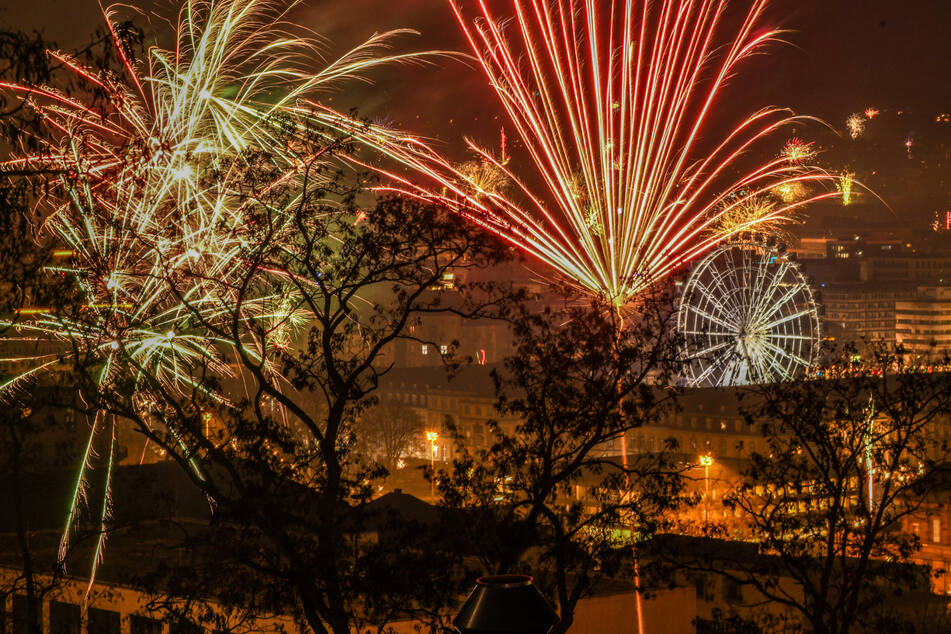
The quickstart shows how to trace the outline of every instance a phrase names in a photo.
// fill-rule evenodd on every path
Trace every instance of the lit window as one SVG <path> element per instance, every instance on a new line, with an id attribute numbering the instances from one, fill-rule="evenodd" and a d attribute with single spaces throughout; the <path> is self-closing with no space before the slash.
<path id="1" fill-rule="evenodd" d="M 446 355 L 448 352 L 448 346 L 446 345 L 440 345 L 440 352 L 442 355 Z"/>
<path id="2" fill-rule="evenodd" d="M 426 344 L 422 344 L 421 351 L 423 355 L 428 355 L 428 345 Z"/>
<path id="3" fill-rule="evenodd" d="M 940 519 L 934 518 L 932 521 L 932 541 L 935 543 L 939 543 L 941 540 L 941 528 Z"/>

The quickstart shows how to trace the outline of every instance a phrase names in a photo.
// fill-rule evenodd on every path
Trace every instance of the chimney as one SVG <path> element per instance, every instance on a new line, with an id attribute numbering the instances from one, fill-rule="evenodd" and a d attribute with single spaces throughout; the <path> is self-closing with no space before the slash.
<path id="1" fill-rule="evenodd" d="M 532 577 L 524 575 L 500 575 L 481 577 L 452 623 L 460 634 L 546 634 L 559 620 L 558 616 L 534 585 Z"/>

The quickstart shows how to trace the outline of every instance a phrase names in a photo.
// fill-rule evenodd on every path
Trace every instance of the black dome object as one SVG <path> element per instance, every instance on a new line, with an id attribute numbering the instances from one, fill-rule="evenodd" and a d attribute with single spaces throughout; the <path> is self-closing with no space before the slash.
<path id="1" fill-rule="evenodd" d="M 546 634 L 559 619 L 556 613 L 533 584 L 533 577 L 522 575 L 499 575 L 479 578 L 475 587 L 452 623 L 461 634 Z"/>

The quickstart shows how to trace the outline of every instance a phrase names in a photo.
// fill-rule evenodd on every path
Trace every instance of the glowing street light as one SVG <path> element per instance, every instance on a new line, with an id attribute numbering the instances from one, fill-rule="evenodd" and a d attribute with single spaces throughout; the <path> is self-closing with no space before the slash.
<path id="1" fill-rule="evenodd" d="M 704 515 L 704 523 L 707 524 L 708 520 L 709 494 L 709 469 L 713 462 L 712 455 L 708 454 L 699 457 L 700 464 L 704 467 L 705 473 L 705 478 Z"/>
<path id="2" fill-rule="evenodd" d="M 435 480 L 434 463 L 436 452 L 436 442 L 439 436 L 437 432 L 433 431 L 429 431 L 425 433 L 427 439 L 431 445 L 431 497 L 435 498 L 434 486 Z"/>

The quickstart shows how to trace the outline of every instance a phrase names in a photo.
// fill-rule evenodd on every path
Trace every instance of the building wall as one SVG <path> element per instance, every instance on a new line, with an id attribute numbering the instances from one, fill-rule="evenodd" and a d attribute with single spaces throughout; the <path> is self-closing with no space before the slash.
<path id="1" fill-rule="evenodd" d="M 929 503 L 923 506 L 912 515 L 906 516 L 902 522 L 902 532 L 918 537 L 921 548 L 910 558 L 910 562 L 931 568 L 932 591 L 936 594 L 951 595 L 951 513 L 944 504 Z"/>
<path id="2" fill-rule="evenodd" d="M 439 313 L 423 317 L 420 323 L 409 327 L 409 334 L 415 339 L 403 339 L 394 343 L 392 355 L 395 365 L 402 368 L 439 367 L 443 365 L 443 356 L 449 352 L 455 343 L 455 357 L 461 359 L 471 359 L 472 364 L 487 365 L 500 362 L 514 350 L 513 339 L 509 328 L 505 323 L 488 320 L 470 320 L 451 313 Z"/>
<path id="3" fill-rule="evenodd" d="M 896 302 L 896 339 L 909 351 L 922 353 L 932 351 L 939 353 L 951 351 L 951 287 L 919 287 L 917 297 Z"/>
<path id="4" fill-rule="evenodd" d="M 86 596 L 87 583 L 79 579 L 67 578 L 43 598 L 41 612 L 41 629 L 44 634 L 80 633 L 101 634 L 199 634 L 210 631 L 196 626 L 183 626 L 162 622 L 162 614 L 150 612 L 150 595 L 129 587 L 97 581 Z M 24 609 L 25 596 L 18 594 L 4 596 L 0 593 L 0 632 L 27 632 Z M 304 631 L 291 619 L 284 616 L 261 617 L 245 623 L 242 616 L 233 620 L 237 631 L 280 632 L 294 633 Z M 0 567 L 0 587 L 12 587 L 19 574 L 18 570 Z M 218 614 L 225 614 L 215 603 L 205 603 L 202 607 L 206 606 Z M 40 574 L 37 579 L 41 585 L 51 585 L 51 579 Z M 199 612 L 196 605 L 195 612 L 197 621 Z M 87 610 L 81 609 L 85 600 Z"/>
<path id="5" fill-rule="evenodd" d="M 834 284 L 822 289 L 820 300 L 823 307 L 823 333 L 845 343 L 860 343 L 864 341 L 882 341 L 892 344 L 896 339 L 895 316 L 896 302 L 903 299 L 914 297 L 916 291 L 906 285 L 898 286 L 887 286 L 867 284 Z"/>
<path id="6" fill-rule="evenodd" d="M 919 255 L 909 256 L 872 257 L 862 262 L 862 279 L 870 281 L 886 282 L 893 281 L 901 281 L 923 283 L 938 283 L 951 281 L 951 256 L 925 256 Z"/>

